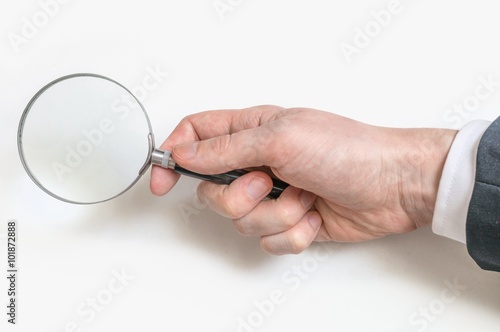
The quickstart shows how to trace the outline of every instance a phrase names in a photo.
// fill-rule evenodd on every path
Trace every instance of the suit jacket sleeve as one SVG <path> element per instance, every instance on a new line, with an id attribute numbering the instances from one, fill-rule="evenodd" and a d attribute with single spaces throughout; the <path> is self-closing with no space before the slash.
<path id="1" fill-rule="evenodd" d="M 488 128 L 482 137 L 479 144 L 477 157 L 475 183 L 467 214 L 466 229 L 466 240 L 468 252 L 471 256 L 482 269 L 496 271 L 500 272 L 500 116 Z"/>

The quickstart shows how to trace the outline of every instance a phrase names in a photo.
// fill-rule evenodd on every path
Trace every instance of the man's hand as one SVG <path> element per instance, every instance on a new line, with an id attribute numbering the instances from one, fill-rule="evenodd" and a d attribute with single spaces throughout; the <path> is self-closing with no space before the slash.
<path id="1" fill-rule="evenodd" d="M 236 228 L 243 236 L 261 236 L 261 246 L 265 251 L 275 254 L 299 253 L 309 246 L 313 240 L 347 242 L 369 240 L 391 234 L 407 232 L 431 223 L 441 172 L 456 131 L 441 129 L 397 129 L 372 126 L 330 113 L 305 108 L 285 109 L 274 106 L 259 106 L 247 109 L 211 111 L 188 116 L 181 122 L 162 145 L 161 149 L 172 150 L 173 159 L 182 167 L 202 174 L 216 174 L 242 168 L 268 167 L 274 175 L 290 185 L 277 200 L 263 200 L 273 187 L 270 176 L 265 171 L 253 171 L 236 180 L 229 186 L 202 182 L 197 191 L 201 201 L 223 216 L 233 219 Z M 154 194 L 163 195 L 171 189 L 180 176 L 172 171 L 154 166 L 151 175 L 151 189 Z"/>

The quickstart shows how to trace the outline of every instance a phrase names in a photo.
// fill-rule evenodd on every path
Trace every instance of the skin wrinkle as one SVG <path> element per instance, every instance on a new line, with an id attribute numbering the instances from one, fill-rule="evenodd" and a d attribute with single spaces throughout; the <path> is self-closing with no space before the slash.
<path id="1" fill-rule="evenodd" d="M 439 156 L 446 156 L 451 145 L 451 141 L 449 137 L 443 138 L 443 134 L 438 136 L 429 135 L 433 139 L 427 138 L 416 142 L 420 143 L 415 150 L 417 154 L 412 155 L 415 158 L 407 158 L 410 164 L 412 171 L 404 180 L 408 180 L 412 175 L 418 179 L 410 179 L 413 181 L 402 181 L 402 183 L 410 183 L 419 188 L 408 188 L 402 186 L 401 203 L 410 220 L 414 223 L 416 228 L 429 224 L 432 218 L 439 180 L 444 164 L 445 158 Z M 434 174 L 434 178 L 429 181 L 429 177 L 425 174 Z M 441 146 L 447 146 L 443 152 Z M 404 193 L 405 189 L 408 193 Z M 416 202 L 422 202 L 421 204 Z"/>
<path id="2" fill-rule="evenodd" d="M 182 120 L 180 125 L 181 127 L 181 131 L 188 132 L 194 132 L 192 133 L 196 135 L 195 138 L 196 142 L 197 141 L 202 139 L 198 133 L 196 129 L 196 125 L 195 124 L 192 120 L 192 116 L 188 116 Z M 183 142 L 179 142 L 177 143 L 181 143 Z M 195 129 L 193 130 L 190 129 Z"/>
<path id="3" fill-rule="evenodd" d="M 399 184 L 400 195 L 399 195 L 401 207 L 406 214 L 409 219 L 414 225 L 415 229 L 424 224 L 424 223 L 418 221 L 419 217 L 415 217 L 414 213 L 415 209 L 415 204 L 413 195 L 407 193 L 413 192 L 413 188 L 409 188 L 408 180 L 409 176 L 404 176 L 400 176 L 400 186 Z"/>
<path id="4" fill-rule="evenodd" d="M 323 208 L 322 209 L 321 205 L 330 205 L 338 207 L 330 211 L 332 215 L 333 219 L 333 224 L 329 227 L 325 227 L 326 232 L 327 232 L 332 240 L 336 242 L 356 242 L 350 239 L 351 235 L 348 235 L 353 229 L 357 231 L 358 235 L 364 233 L 366 228 L 355 222 L 350 218 L 342 214 L 343 207 L 333 204 L 329 204 L 320 198 L 317 207 L 320 212 Z M 344 239 L 338 239 L 338 233 L 339 229 L 344 234 L 342 238 L 346 237 Z M 366 240 L 371 238 L 365 238 Z"/>
<path id="5" fill-rule="evenodd" d="M 222 154 L 226 154 L 226 151 L 229 151 L 231 146 L 235 144 L 231 142 L 234 141 L 235 134 L 237 133 L 234 133 L 223 136 L 221 136 L 221 139 L 216 140 L 217 144 L 212 144 L 212 152 L 217 156 Z M 225 170 L 223 171 L 228 171 L 236 169 L 238 165 L 235 160 L 234 160 L 230 158 L 228 159 L 224 159 L 225 163 Z M 259 166 L 261 165 L 256 165 Z"/>

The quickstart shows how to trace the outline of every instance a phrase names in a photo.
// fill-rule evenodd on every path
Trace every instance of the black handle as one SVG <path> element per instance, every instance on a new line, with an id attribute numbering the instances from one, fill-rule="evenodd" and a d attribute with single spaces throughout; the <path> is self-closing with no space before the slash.
<path id="1" fill-rule="evenodd" d="M 228 185 L 238 178 L 246 174 L 250 171 L 240 170 L 234 170 L 226 173 L 213 175 L 206 175 L 193 172 L 181 167 L 177 165 L 173 168 L 177 173 L 191 177 L 206 181 L 209 181 L 217 184 L 221 184 Z M 273 183 L 273 187 L 271 191 L 267 197 L 274 199 L 278 198 L 284 190 L 290 185 L 276 178 L 272 178 Z"/>

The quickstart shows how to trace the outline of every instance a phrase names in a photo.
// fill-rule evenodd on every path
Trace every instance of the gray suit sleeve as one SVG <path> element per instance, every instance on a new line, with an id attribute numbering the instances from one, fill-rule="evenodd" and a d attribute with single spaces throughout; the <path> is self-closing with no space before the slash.
<path id="1" fill-rule="evenodd" d="M 500 272 L 500 118 L 499 116 L 485 132 L 479 144 L 478 151 L 476 169 L 476 177 L 472 197 L 469 205 L 466 226 L 466 239 L 468 252 L 471 256 L 482 269 L 496 271 Z"/>

